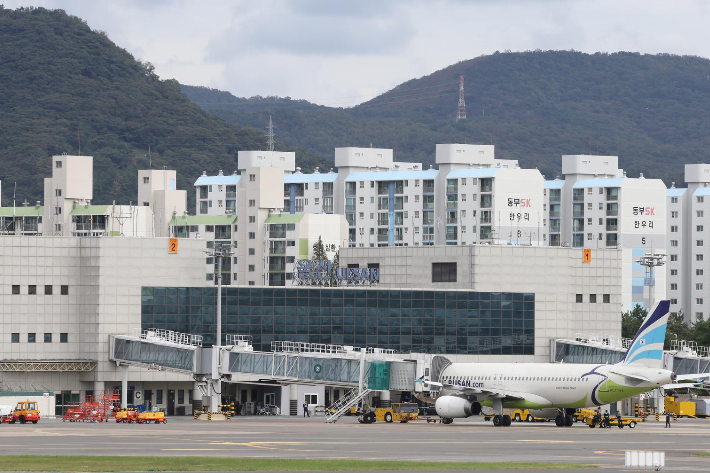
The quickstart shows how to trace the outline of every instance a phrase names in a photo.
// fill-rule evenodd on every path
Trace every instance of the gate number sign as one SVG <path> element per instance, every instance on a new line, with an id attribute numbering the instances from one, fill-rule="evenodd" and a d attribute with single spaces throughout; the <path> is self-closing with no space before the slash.
<path id="1" fill-rule="evenodd" d="M 586 248 L 584 249 L 583 250 L 583 261 L 584 263 L 588 263 L 591 262 L 592 258 L 591 253 L 591 249 Z"/>
<path id="2" fill-rule="evenodd" d="M 169 254 L 177 254 L 178 252 L 178 239 L 176 238 L 170 238 L 169 241 Z"/>

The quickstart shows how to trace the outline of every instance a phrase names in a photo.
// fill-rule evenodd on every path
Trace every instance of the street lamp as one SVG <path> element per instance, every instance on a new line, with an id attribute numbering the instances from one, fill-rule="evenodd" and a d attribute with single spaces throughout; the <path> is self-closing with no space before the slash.
<path id="1" fill-rule="evenodd" d="M 219 370 L 219 360 L 222 334 L 221 317 L 222 313 L 221 306 L 222 259 L 226 257 L 231 257 L 233 253 L 232 243 L 215 243 L 213 247 L 206 250 L 207 254 L 216 259 L 215 263 L 217 268 L 216 274 L 217 292 L 216 323 L 216 339 L 212 351 L 212 379 L 210 395 L 210 408 L 213 412 L 217 412 L 216 408 L 221 404 L 221 380 Z"/>

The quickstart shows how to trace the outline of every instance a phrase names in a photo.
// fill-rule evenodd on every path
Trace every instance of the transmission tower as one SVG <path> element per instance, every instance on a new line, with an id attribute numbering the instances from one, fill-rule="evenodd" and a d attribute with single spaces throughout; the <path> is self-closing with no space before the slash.
<path id="1" fill-rule="evenodd" d="M 274 151 L 274 137 L 275 135 L 273 129 L 273 125 L 271 116 L 270 114 L 269 120 L 269 124 L 267 130 L 268 130 L 267 135 L 267 145 L 268 151 Z"/>
<path id="2" fill-rule="evenodd" d="M 465 101 L 464 96 L 464 77 L 462 74 L 460 77 L 460 83 L 459 96 L 457 114 L 456 121 L 466 119 Z"/>

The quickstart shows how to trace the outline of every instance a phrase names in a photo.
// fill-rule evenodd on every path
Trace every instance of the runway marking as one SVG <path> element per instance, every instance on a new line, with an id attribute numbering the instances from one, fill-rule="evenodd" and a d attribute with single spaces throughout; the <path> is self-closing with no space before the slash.
<path id="1" fill-rule="evenodd" d="M 251 448 L 254 448 L 270 450 L 279 450 L 278 446 L 309 445 L 305 442 L 246 442 L 244 443 L 223 441 L 225 442 L 210 442 L 211 445 L 222 445 L 243 446 Z"/>
<path id="2" fill-rule="evenodd" d="M 542 439 L 519 439 L 518 442 L 524 442 L 545 443 L 576 443 L 576 441 L 568 440 L 558 440 L 552 439 L 548 440 Z"/>

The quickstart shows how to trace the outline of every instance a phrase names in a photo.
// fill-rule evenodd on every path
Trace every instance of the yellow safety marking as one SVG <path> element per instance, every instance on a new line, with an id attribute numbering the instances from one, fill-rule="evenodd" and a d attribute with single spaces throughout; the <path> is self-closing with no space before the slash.
<path id="1" fill-rule="evenodd" d="M 266 442 L 268 441 L 260 442 L 243 442 L 245 443 L 233 442 L 222 441 L 218 442 L 210 442 L 210 445 L 226 445 L 243 446 L 251 448 L 265 449 L 270 450 L 278 450 L 278 446 L 308 445 L 306 442 Z"/>

